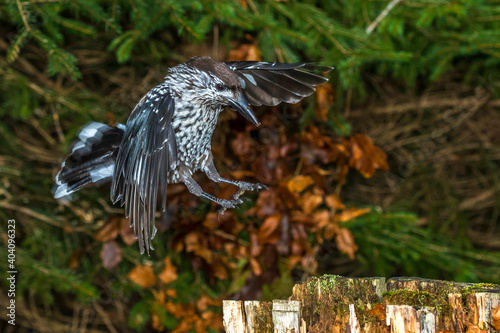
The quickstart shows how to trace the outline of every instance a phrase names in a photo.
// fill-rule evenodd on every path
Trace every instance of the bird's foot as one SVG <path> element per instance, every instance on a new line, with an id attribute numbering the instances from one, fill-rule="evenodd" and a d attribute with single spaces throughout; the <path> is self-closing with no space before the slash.
<path id="1" fill-rule="evenodd" d="M 238 205 L 244 202 L 243 201 L 243 200 L 238 197 L 234 197 L 234 196 L 229 200 L 225 199 L 221 199 L 218 203 L 222 206 L 222 209 L 226 210 L 224 209 L 234 208 Z"/>
<path id="2" fill-rule="evenodd" d="M 234 208 L 239 204 L 243 203 L 243 200 L 238 198 L 234 198 L 234 196 L 229 200 L 224 200 L 221 202 L 221 206 L 223 206 L 218 210 L 218 214 L 223 215 L 227 209 Z"/>
<path id="3" fill-rule="evenodd" d="M 239 187 L 239 191 L 234 194 L 230 200 L 222 200 L 220 204 L 221 204 L 222 208 L 217 212 L 221 215 L 223 215 L 227 209 L 237 207 L 235 206 L 242 203 L 245 201 L 250 201 L 250 199 L 242 196 L 245 192 L 250 191 L 255 191 L 260 190 L 267 189 L 267 186 L 259 183 L 253 183 L 238 181 L 236 185 Z"/>

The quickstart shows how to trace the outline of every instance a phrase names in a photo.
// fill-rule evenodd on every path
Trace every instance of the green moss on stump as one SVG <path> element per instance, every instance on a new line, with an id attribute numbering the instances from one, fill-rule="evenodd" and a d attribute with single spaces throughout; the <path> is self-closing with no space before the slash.
<path id="1" fill-rule="evenodd" d="M 435 308 L 440 316 L 441 315 L 451 312 L 451 307 L 447 300 L 441 296 L 427 291 L 415 291 L 404 289 L 396 289 L 398 290 L 389 291 L 382 294 L 386 301 L 386 304 L 395 305 L 405 305 L 423 307 L 428 307 Z"/>

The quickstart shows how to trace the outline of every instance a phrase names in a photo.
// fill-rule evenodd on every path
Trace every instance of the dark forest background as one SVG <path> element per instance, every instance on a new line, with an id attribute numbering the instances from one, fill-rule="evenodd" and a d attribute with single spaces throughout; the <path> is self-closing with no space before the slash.
<path id="1" fill-rule="evenodd" d="M 9 0 L 0 4 L 0 221 L 0 244 L 7 248 L 7 219 L 16 220 L 16 330 L 43 332 L 124 332 L 129 331 L 216 332 L 221 329 L 221 300 L 288 298 L 293 285 L 315 274 L 337 274 L 347 276 L 413 276 L 469 282 L 500 282 L 500 4 L 499 0 L 312 1 L 236 0 L 59 1 Z M 218 217 L 218 207 L 189 193 L 183 185 L 169 186 L 169 220 L 159 227 L 151 256 L 141 255 L 121 208 L 110 204 L 108 185 L 83 189 L 69 201 L 52 199 L 53 179 L 81 127 L 91 121 L 122 124 L 143 94 L 162 81 L 167 69 L 196 55 L 210 56 L 217 60 L 312 61 L 336 67 L 315 95 L 298 104 L 255 109 L 262 126 L 257 129 L 232 111 L 223 112 L 212 143 L 219 170 L 227 177 L 269 184 L 269 190 L 248 195 L 251 201 Z M 213 184 L 201 175 L 198 180 L 207 191 L 228 199 L 236 188 Z M 7 254 L 0 257 L 2 306 L 6 306 Z M 3 330 L 15 329 L 2 322 Z"/>

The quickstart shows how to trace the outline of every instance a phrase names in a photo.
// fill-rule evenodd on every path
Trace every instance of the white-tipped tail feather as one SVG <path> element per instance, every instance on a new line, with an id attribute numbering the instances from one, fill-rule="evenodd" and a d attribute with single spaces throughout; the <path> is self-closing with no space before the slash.
<path id="1" fill-rule="evenodd" d="M 125 126 L 120 124 L 116 127 L 109 126 L 101 123 L 93 122 L 84 127 L 80 132 L 78 136 L 79 140 L 73 147 L 71 153 L 63 163 L 60 171 L 55 178 L 56 186 L 54 197 L 57 199 L 67 196 L 74 192 L 91 183 L 101 182 L 110 180 L 113 176 L 116 158 L 123 135 Z"/>

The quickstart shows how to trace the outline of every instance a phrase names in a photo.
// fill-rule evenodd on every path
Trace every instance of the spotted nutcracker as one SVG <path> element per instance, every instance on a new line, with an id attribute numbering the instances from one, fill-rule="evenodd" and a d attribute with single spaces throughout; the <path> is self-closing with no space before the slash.
<path id="1" fill-rule="evenodd" d="M 304 62 L 290 64 L 250 61 L 217 62 L 207 57 L 194 57 L 186 62 L 170 69 L 163 82 L 148 92 L 139 102 L 130 115 L 126 125 L 119 124 L 115 127 L 95 122 L 91 123 L 82 129 L 77 142 L 56 177 L 55 199 L 66 196 L 91 183 L 111 180 L 111 200 L 115 203 L 119 201 L 122 205 L 138 240 L 141 253 L 152 248 L 151 242 L 156 232 L 154 221 L 157 199 L 161 207 L 161 212 L 165 215 L 167 184 L 183 182 L 192 194 L 206 198 L 226 208 L 233 208 L 242 202 L 240 196 L 243 192 L 266 189 L 265 185 L 222 178 L 216 170 L 211 149 L 211 140 L 220 113 L 227 108 L 234 109 L 255 125 L 260 125 L 250 106 L 274 106 L 281 102 L 296 103 L 315 92 L 315 86 L 325 83 L 328 79 L 315 73 L 328 72 L 331 68 Z M 218 198 L 203 191 L 191 176 L 198 170 L 204 171 L 212 181 L 230 183 L 241 190 L 229 200 Z"/>

